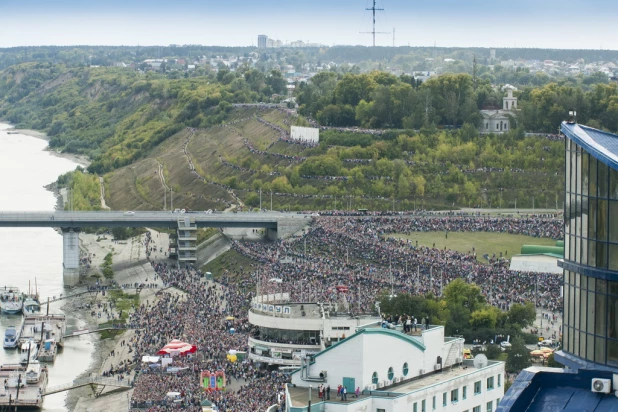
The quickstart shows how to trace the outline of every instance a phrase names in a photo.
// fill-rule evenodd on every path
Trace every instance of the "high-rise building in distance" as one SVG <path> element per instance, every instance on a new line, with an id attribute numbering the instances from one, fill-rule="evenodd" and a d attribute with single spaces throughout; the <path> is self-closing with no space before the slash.
<path id="1" fill-rule="evenodd" d="M 263 35 L 258 35 L 258 48 L 267 48 L 268 36 L 261 34 Z"/>

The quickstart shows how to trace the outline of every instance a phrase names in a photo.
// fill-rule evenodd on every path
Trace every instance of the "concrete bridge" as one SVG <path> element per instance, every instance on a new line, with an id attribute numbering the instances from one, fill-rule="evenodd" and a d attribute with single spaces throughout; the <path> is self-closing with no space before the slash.
<path id="1" fill-rule="evenodd" d="M 71 286 L 79 282 L 79 233 L 83 228 L 94 227 L 104 227 L 108 228 L 121 227 L 176 228 L 178 233 L 178 243 L 177 250 L 179 263 L 188 264 L 196 262 L 197 238 L 195 230 L 203 227 L 226 228 L 263 228 L 267 230 L 267 237 L 272 240 L 288 237 L 309 224 L 312 218 L 306 214 L 271 212 L 260 213 L 248 212 L 231 213 L 213 212 L 197 212 L 177 213 L 161 211 L 140 211 L 132 212 L 112 211 L 90 212 L 42 211 L 25 212 L 0 212 L 0 227 L 48 227 L 61 228 L 63 235 L 63 269 L 64 285 Z"/>

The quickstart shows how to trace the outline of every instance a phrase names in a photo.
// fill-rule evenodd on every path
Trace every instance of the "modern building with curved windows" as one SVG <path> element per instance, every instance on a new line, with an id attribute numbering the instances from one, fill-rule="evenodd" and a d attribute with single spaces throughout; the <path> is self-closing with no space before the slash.
<path id="1" fill-rule="evenodd" d="M 380 318 L 377 312 L 372 314 L 355 314 L 344 310 L 339 304 L 290 302 L 289 293 L 277 293 L 268 295 L 263 295 L 253 298 L 252 303 L 248 316 L 248 321 L 253 327 L 253 332 L 248 342 L 249 348 L 249 358 L 254 361 L 269 365 L 290 366 L 301 366 L 301 356 L 314 355 L 353 334 L 358 327 L 379 322 Z"/>
<path id="2" fill-rule="evenodd" d="M 618 410 L 618 399 L 614 394 L 618 389 L 618 136 L 572 122 L 562 122 L 561 131 L 565 138 L 565 257 L 561 264 L 564 271 L 563 297 L 564 301 L 562 350 L 555 353 L 555 360 L 566 366 L 566 369 L 530 368 L 520 374 L 505 397 L 498 411 L 543 410 L 574 410 L 603 411 Z"/>

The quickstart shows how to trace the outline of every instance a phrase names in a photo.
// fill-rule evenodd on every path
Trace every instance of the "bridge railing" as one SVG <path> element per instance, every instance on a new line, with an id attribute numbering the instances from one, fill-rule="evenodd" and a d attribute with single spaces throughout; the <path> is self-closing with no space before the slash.
<path id="1" fill-rule="evenodd" d="M 94 377 L 89 377 L 87 378 L 77 379 L 72 382 L 70 382 L 46 388 L 43 394 L 48 395 L 69 390 L 88 385 L 93 384 L 106 386 L 110 386 L 122 388 L 130 388 L 133 386 L 125 380 L 120 381 L 117 379 L 112 378 Z"/>

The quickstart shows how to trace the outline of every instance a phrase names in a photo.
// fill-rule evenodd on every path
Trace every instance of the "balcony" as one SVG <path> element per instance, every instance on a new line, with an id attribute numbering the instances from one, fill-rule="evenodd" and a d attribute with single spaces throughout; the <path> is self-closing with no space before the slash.
<path id="1" fill-rule="evenodd" d="M 265 341 L 250 337 L 249 340 L 249 346 L 257 346 L 264 347 L 270 349 L 276 348 L 297 350 L 301 350 L 320 351 L 321 349 L 320 343 L 314 345 L 310 344 L 306 345 L 300 344 L 289 344 L 273 342 Z"/>
<path id="2" fill-rule="evenodd" d="M 249 352 L 249 359 L 259 362 L 284 366 L 300 366 L 301 363 L 300 360 L 288 359 L 274 358 L 258 355 Z"/>

